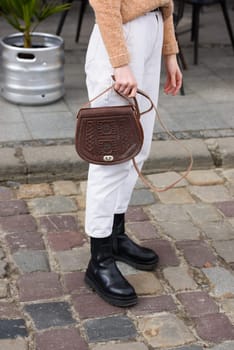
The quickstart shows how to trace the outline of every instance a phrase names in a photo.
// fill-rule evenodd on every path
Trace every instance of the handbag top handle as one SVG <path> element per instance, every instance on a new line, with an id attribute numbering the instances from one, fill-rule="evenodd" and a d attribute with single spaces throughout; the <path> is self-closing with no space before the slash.
<path id="1" fill-rule="evenodd" d="M 184 173 L 175 181 L 168 185 L 161 187 L 157 187 L 150 182 L 149 180 L 144 177 L 136 162 L 135 158 L 132 158 L 133 164 L 138 175 L 144 184 L 148 187 L 154 192 L 163 192 L 174 187 L 188 175 L 192 168 L 193 164 L 193 156 L 189 148 L 181 141 L 174 135 L 171 132 L 164 123 L 161 118 L 157 108 L 152 100 L 143 90 L 137 89 L 137 94 L 141 95 L 149 101 L 150 105 L 144 112 L 140 112 L 138 104 L 137 97 L 129 98 L 122 94 L 116 91 L 117 93 L 135 107 L 139 118 L 143 115 L 154 109 L 156 116 L 160 124 L 167 134 L 175 141 L 185 150 L 188 155 L 190 161 L 188 166 Z M 86 107 L 91 106 L 91 103 L 109 91 L 109 90 L 114 89 L 114 85 L 111 85 L 85 104 L 84 104 L 82 108 Z"/>

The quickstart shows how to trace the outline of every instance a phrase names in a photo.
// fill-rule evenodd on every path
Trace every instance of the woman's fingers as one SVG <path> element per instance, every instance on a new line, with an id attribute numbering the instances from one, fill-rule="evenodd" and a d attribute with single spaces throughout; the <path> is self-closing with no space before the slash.
<path id="1" fill-rule="evenodd" d="M 164 86 L 164 91 L 167 95 L 168 94 L 176 95 L 179 91 L 181 87 L 182 83 L 182 74 L 179 72 L 181 71 L 176 71 L 176 73 L 171 74 L 167 76 L 167 78 L 166 82 Z"/>
<path id="2" fill-rule="evenodd" d="M 137 88 L 137 84 L 133 83 L 123 83 L 119 82 L 121 83 L 115 83 L 114 88 L 116 91 L 126 96 L 131 97 L 135 96 Z"/>
<path id="3" fill-rule="evenodd" d="M 129 95 L 127 96 L 131 98 L 136 96 L 137 90 L 137 86 L 136 86 L 133 88 L 132 89 Z"/>
<path id="4" fill-rule="evenodd" d="M 120 67 L 116 68 L 115 69 L 115 82 L 114 87 L 116 91 L 128 97 L 132 97 L 135 96 L 137 88 L 137 83 L 133 74 L 129 66 L 128 65 Z"/>

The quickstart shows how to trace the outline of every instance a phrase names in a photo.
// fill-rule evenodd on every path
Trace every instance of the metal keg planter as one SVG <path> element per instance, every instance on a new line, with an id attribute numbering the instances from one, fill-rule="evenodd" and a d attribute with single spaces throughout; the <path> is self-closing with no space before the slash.
<path id="1" fill-rule="evenodd" d="M 64 43 L 61 37 L 50 34 L 31 32 L 32 40 L 32 48 L 23 48 L 23 34 L 19 33 L 7 36 L 0 41 L 2 78 L 1 87 L 1 93 L 4 98 L 9 101 L 17 104 L 28 105 L 41 105 L 48 104 L 60 99 L 64 94 Z"/>

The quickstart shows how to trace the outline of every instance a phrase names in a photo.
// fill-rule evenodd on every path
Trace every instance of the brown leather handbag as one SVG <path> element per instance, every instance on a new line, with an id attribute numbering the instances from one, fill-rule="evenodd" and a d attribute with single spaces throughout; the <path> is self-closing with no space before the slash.
<path id="1" fill-rule="evenodd" d="M 145 185 L 155 192 L 163 192 L 173 187 L 188 175 L 193 166 L 193 157 L 190 150 L 173 135 L 163 123 L 156 107 L 148 95 L 138 89 L 137 93 L 148 99 L 149 103 L 149 108 L 143 112 L 140 113 L 136 98 L 129 99 L 123 95 L 120 96 L 128 100 L 128 104 L 119 106 L 95 107 L 90 108 L 90 103 L 97 99 L 108 91 L 114 87 L 110 86 L 78 111 L 75 138 L 75 145 L 78 155 L 87 162 L 102 165 L 109 165 L 118 164 L 132 159 L 136 171 Z M 159 122 L 168 135 L 178 143 L 185 149 L 189 156 L 190 162 L 186 171 L 174 182 L 166 186 L 158 188 L 149 182 L 142 174 L 135 160 L 135 156 L 139 153 L 143 144 L 144 137 L 142 127 L 140 121 L 140 117 L 152 110 L 153 108 Z"/>
<path id="2" fill-rule="evenodd" d="M 140 151 L 143 144 L 144 137 L 142 127 L 140 121 L 140 115 L 136 97 L 131 100 L 121 95 L 124 98 L 128 100 L 128 104 L 119 106 L 110 106 L 89 108 L 89 107 L 80 109 L 77 116 L 77 120 L 75 142 L 76 150 L 81 158 L 90 163 L 105 165 L 109 165 L 118 164 L 129 160 L 135 157 Z M 94 99 L 99 97 L 111 88 L 108 88 Z"/>

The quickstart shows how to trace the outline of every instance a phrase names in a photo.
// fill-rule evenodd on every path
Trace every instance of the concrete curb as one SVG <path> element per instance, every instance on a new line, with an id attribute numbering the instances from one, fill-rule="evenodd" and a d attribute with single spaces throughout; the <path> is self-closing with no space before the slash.
<path id="1" fill-rule="evenodd" d="M 55 146 L 42 146 L 38 147 L 26 146 L 11 148 L 0 148 L 0 182 L 13 181 L 27 183 L 33 183 L 47 181 L 52 181 L 62 179 L 66 180 L 70 179 L 81 180 L 85 179 L 87 175 L 88 164 L 78 157 L 73 145 L 59 145 Z M 204 169 L 218 167 L 230 168 L 234 166 L 234 138 L 230 137 L 228 138 L 220 138 L 203 140 L 199 139 L 182 140 L 183 144 L 190 149 L 193 155 L 194 161 L 193 169 Z M 178 171 L 185 171 L 189 163 L 189 157 L 185 150 L 175 141 L 153 141 L 150 155 L 144 167 L 144 172 L 148 174 L 153 173 L 157 173 L 171 170 Z"/>

